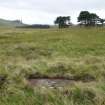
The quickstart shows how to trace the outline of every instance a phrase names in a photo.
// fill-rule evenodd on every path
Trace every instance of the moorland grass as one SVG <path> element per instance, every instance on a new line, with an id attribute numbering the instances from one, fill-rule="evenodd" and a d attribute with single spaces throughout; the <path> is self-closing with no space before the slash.
<path id="1" fill-rule="evenodd" d="M 105 105 L 105 82 L 104 84 L 105 78 L 105 28 L 83 28 L 57 29 L 38 30 L 30 29 L 21 29 L 11 28 L 13 29 L 7 28 L 0 28 L 0 76 L 5 76 L 6 78 L 0 86 L 0 105 Z M 32 87 L 28 86 L 26 78 L 31 74 L 35 74 L 33 73 L 37 73 L 40 75 L 46 75 L 50 77 L 57 76 L 73 77 L 75 79 L 81 81 L 75 82 L 73 86 L 69 86 L 62 88 L 57 88 L 53 89 L 42 87 Z"/>

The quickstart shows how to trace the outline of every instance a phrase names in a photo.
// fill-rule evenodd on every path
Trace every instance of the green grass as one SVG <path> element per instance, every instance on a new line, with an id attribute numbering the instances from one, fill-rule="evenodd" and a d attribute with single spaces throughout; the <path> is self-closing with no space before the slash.
<path id="1" fill-rule="evenodd" d="M 105 105 L 105 82 L 104 84 L 105 78 L 105 28 L 83 28 L 57 29 L 40 30 L 28 29 L 18 29 L 0 28 L 0 75 L 4 75 L 7 77 L 4 83 L 0 87 L 0 105 Z M 53 89 L 40 87 L 36 87 L 32 88 L 27 85 L 26 77 L 33 73 L 38 73 L 41 75 L 46 75 L 51 77 L 56 76 L 60 76 L 71 77 L 71 76 L 79 80 L 85 80 L 89 82 L 77 82 L 72 86 L 68 86 L 64 88 L 60 89 L 60 88 Z"/>

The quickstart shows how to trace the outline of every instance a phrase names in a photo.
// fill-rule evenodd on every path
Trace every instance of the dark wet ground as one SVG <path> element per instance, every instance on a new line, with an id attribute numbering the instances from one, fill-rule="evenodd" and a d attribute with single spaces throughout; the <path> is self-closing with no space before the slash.
<path id="1" fill-rule="evenodd" d="M 28 82 L 29 80 L 29 85 L 34 86 L 48 87 L 64 87 L 70 85 L 72 85 L 74 81 L 73 80 L 61 79 L 29 79 Z"/>

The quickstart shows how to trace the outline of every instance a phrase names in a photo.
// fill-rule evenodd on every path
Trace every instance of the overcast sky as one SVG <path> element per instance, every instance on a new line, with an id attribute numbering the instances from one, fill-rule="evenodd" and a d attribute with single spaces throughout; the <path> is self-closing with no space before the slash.
<path id="1" fill-rule="evenodd" d="M 0 18 L 9 19 L 9 20 L 22 19 L 24 23 L 35 24 L 41 23 L 44 24 L 53 24 L 53 22 L 57 16 L 71 16 L 71 20 L 74 24 L 75 23 L 77 22 L 77 18 L 81 10 L 88 10 L 88 11 L 97 13 L 101 18 L 105 18 L 105 0 L 0 0 Z"/>

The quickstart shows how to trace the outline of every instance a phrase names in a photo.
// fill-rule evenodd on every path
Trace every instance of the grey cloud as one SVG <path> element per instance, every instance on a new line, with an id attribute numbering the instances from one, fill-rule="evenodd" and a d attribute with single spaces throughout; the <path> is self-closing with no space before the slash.
<path id="1" fill-rule="evenodd" d="M 0 7 L 7 8 L 13 11 L 18 10 L 19 10 L 20 13 L 22 10 L 23 16 L 24 14 L 23 10 L 24 11 L 30 11 L 30 13 L 34 13 L 36 17 L 37 17 L 37 16 L 39 12 L 48 16 L 46 17 L 50 17 L 47 15 L 50 15 L 54 17 L 58 15 L 70 15 L 74 18 L 76 18 L 76 14 L 77 16 L 81 10 L 97 11 L 100 11 L 105 9 L 105 0 L 0 0 Z M 100 13 L 102 13 L 101 11 Z"/>

